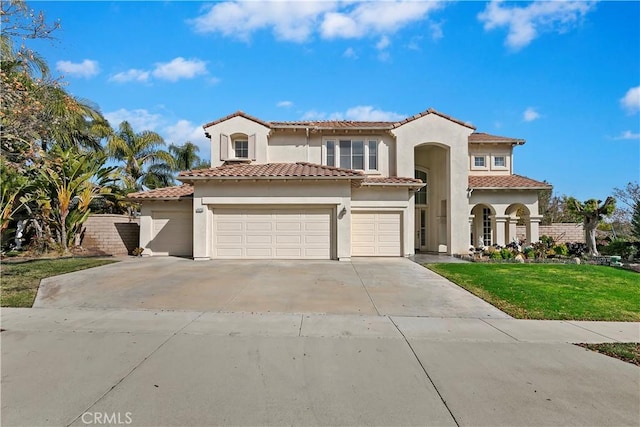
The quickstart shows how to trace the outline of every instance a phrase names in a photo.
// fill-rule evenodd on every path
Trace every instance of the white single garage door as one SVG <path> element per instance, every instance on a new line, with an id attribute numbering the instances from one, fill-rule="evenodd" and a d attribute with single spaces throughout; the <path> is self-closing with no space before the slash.
<path id="1" fill-rule="evenodd" d="M 331 259 L 331 209 L 327 208 L 320 209 L 214 209 L 213 258 L 222 259 Z"/>
<path id="2" fill-rule="evenodd" d="M 152 239 L 148 245 L 155 255 L 192 256 L 193 252 L 193 222 L 191 212 L 167 211 L 152 211 L 153 234 Z"/>
<path id="3" fill-rule="evenodd" d="M 401 256 L 401 221 L 399 212 L 356 212 L 352 212 L 352 256 Z"/>

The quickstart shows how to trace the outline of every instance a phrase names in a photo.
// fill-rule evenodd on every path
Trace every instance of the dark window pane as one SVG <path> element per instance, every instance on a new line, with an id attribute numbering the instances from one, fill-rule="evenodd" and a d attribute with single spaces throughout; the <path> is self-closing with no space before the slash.
<path id="1" fill-rule="evenodd" d="M 351 141 L 347 140 L 342 140 L 339 142 L 340 156 L 340 168 L 352 169 L 351 160 Z"/>
<path id="2" fill-rule="evenodd" d="M 352 169 L 364 170 L 364 141 L 352 141 Z"/>
<path id="3" fill-rule="evenodd" d="M 375 141 L 369 141 L 369 169 L 372 170 L 376 170 L 378 169 L 377 162 L 377 142 Z"/>
<path id="4" fill-rule="evenodd" d="M 326 158 L 327 156 L 326 161 L 328 166 L 335 166 L 335 142 L 333 141 L 327 141 L 326 146 L 327 151 Z"/>

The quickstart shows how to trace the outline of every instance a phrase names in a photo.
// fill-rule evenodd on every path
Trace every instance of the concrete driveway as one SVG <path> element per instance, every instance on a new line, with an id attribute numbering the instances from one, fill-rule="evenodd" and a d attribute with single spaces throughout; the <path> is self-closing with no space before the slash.
<path id="1" fill-rule="evenodd" d="M 429 270 L 409 260 L 401 258 L 358 258 L 350 262 L 322 261 L 219 261 L 195 262 L 191 260 L 169 257 L 127 259 L 118 263 L 50 278 L 42 281 L 34 306 L 44 308 L 97 308 L 185 310 L 224 312 L 354 314 L 439 317 L 456 318 L 509 318 L 506 314 Z"/>

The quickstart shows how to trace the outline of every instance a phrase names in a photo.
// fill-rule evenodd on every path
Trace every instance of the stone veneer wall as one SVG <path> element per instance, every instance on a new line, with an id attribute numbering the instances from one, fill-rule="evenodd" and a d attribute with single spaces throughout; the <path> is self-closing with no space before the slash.
<path id="1" fill-rule="evenodd" d="M 545 235 L 553 238 L 555 242 L 559 243 L 578 242 L 585 243 L 583 225 L 582 223 L 554 223 L 550 225 L 539 225 L 539 235 L 541 236 Z M 520 239 L 524 239 L 526 234 L 525 226 L 517 226 L 517 234 Z"/>
<path id="2" fill-rule="evenodd" d="M 84 225 L 86 229 L 81 245 L 85 249 L 97 250 L 112 255 L 125 255 L 130 254 L 135 248 L 139 246 L 140 222 L 138 218 L 131 218 L 127 215 L 103 214 L 96 214 L 90 216 Z"/>

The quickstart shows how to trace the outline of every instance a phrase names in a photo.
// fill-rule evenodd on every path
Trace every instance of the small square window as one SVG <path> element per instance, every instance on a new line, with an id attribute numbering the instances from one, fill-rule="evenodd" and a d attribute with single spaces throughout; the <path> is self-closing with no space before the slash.
<path id="1" fill-rule="evenodd" d="M 246 140 L 235 140 L 234 143 L 235 157 L 238 158 L 248 158 L 248 141 Z"/>
<path id="2" fill-rule="evenodd" d="M 505 156 L 497 156 L 495 157 L 494 158 L 494 166 L 497 167 L 506 167 L 506 160 Z"/>
<path id="3" fill-rule="evenodd" d="M 481 156 L 474 156 L 474 166 L 477 167 L 485 167 L 485 157 Z"/>

